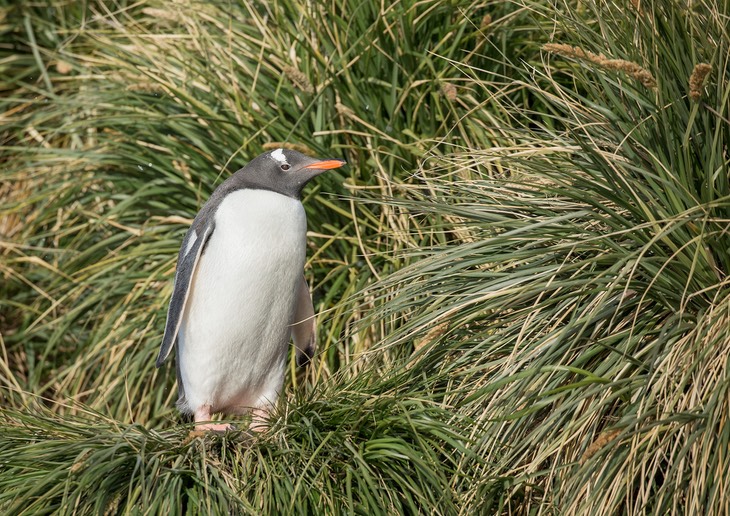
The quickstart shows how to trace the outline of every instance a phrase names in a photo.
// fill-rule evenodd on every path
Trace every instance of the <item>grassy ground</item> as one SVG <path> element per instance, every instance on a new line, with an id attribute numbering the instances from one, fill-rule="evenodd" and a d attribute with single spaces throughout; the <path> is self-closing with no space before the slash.
<path id="1" fill-rule="evenodd" d="M 730 44 L 728 0 L 691 2 L 455 2 L 335 3 L 55 2 L 0 6 L 0 193 L 0 402 L 0 508 L 9 514 L 174 512 L 664 514 L 671 512 L 727 514 L 730 368 L 730 299 L 727 295 L 730 206 Z M 310 251 L 306 270 L 319 314 L 319 354 L 305 374 L 291 369 L 272 429 L 260 438 L 241 433 L 190 441 L 174 410 L 174 372 L 153 368 L 171 288 L 176 250 L 193 215 L 220 181 L 264 149 L 286 143 L 323 157 L 345 157 L 350 165 L 307 188 Z"/>

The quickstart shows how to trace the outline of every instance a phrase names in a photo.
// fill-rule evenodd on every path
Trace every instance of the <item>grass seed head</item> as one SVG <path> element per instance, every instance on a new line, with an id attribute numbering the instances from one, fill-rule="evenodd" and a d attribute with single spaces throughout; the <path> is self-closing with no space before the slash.
<path id="1" fill-rule="evenodd" d="M 442 83 L 440 87 L 440 93 L 449 100 L 453 101 L 457 99 L 458 94 L 456 86 L 450 83 Z"/>
<path id="2" fill-rule="evenodd" d="M 650 89 L 655 88 L 657 84 L 656 80 L 650 72 L 634 62 L 621 59 L 609 59 L 602 54 L 596 54 L 592 52 L 583 50 L 582 48 L 565 44 L 547 43 L 542 48 L 545 52 L 554 53 L 562 56 L 587 61 L 593 63 L 606 70 L 616 71 L 621 72 L 639 81 L 646 87 Z"/>
<path id="3" fill-rule="evenodd" d="M 485 31 L 487 31 L 490 27 L 492 23 L 492 16 L 489 14 L 485 14 L 487 15 L 484 15 L 480 23 L 480 30 Z"/>
<path id="4" fill-rule="evenodd" d="M 712 70 L 712 66 L 706 63 L 700 63 L 695 66 L 689 79 L 689 95 L 691 99 L 696 101 L 700 99 L 702 95 L 702 89 L 704 81 Z"/>
<path id="5" fill-rule="evenodd" d="M 306 93 L 313 94 L 315 90 L 313 86 L 305 74 L 297 69 L 291 66 L 285 66 L 282 70 L 292 83 L 295 87 Z"/>
<path id="6" fill-rule="evenodd" d="M 582 465 L 604 447 L 615 440 L 616 438 L 622 432 L 621 428 L 602 432 L 595 441 L 590 444 L 580 459 L 580 464 Z"/>

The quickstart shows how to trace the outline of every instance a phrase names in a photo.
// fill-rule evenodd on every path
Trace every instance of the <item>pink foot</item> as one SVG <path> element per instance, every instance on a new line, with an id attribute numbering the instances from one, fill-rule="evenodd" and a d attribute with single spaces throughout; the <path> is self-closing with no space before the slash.
<path id="1" fill-rule="evenodd" d="M 214 432 L 223 433 L 234 429 L 233 425 L 222 423 L 216 423 L 210 422 L 211 418 L 211 406 L 205 405 L 197 409 L 194 414 L 195 430 L 191 432 L 191 436 L 198 436 L 202 435 L 206 432 Z"/>
<path id="2" fill-rule="evenodd" d="M 195 430 L 190 431 L 187 437 L 183 440 L 183 444 L 188 444 L 197 438 L 203 438 L 211 432 L 220 433 L 224 433 L 235 428 L 231 425 L 227 424 L 214 424 L 197 424 Z"/>
<path id="3" fill-rule="evenodd" d="M 225 424 L 207 423 L 196 423 L 195 430 L 197 432 L 204 432 L 209 431 L 223 433 L 234 429 L 233 425 L 229 424 Z"/>

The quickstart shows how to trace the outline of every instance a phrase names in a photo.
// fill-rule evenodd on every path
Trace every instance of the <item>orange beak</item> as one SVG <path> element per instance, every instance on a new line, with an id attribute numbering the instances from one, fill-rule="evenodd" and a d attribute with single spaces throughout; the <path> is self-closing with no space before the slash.
<path id="1" fill-rule="evenodd" d="M 325 170 L 339 168 L 347 163 L 343 160 L 336 159 L 327 160 L 319 161 L 303 167 L 301 168 L 306 169 Z"/>

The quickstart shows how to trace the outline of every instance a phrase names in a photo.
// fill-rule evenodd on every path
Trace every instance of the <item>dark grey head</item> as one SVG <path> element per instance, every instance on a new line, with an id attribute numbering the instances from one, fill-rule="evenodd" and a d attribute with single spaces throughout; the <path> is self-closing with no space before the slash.
<path id="1" fill-rule="evenodd" d="M 327 170 L 340 167 L 345 164 L 345 160 L 335 159 L 323 160 L 309 157 L 296 151 L 287 149 L 277 149 L 259 155 L 238 171 L 226 182 L 230 182 L 230 189 L 248 188 L 268 190 L 283 194 L 297 199 L 301 198 L 302 189 L 310 180 Z"/>

